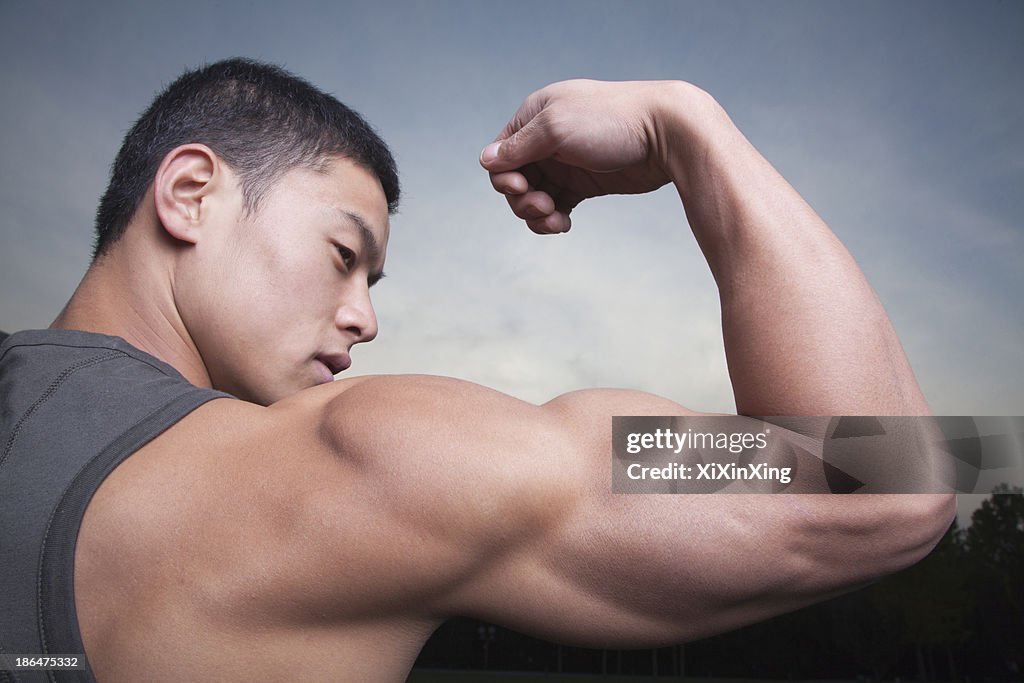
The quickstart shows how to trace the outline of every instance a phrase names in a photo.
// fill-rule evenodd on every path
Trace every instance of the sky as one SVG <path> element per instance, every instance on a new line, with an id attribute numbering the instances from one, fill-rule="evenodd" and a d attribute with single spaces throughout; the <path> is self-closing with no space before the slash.
<path id="1" fill-rule="evenodd" d="M 411 372 L 453 375 L 539 403 L 568 390 L 594 386 L 634 387 L 664 395 L 698 411 L 734 411 L 723 348 L 716 288 L 671 187 L 643 197 L 610 197 L 585 203 L 574 212 L 568 236 L 535 237 L 512 215 L 477 164 L 479 150 L 496 135 L 527 94 L 548 83 L 568 78 L 688 80 L 706 89 L 723 105 L 744 133 L 825 219 L 861 265 L 892 319 L 925 394 L 937 415 L 1024 415 L 1024 68 L 1024 2 L 939 2 L 429 2 L 387 3 L 214 1 L 162 3 L 0 1 L 0 208 L 0 330 L 47 327 L 89 266 L 94 211 L 122 137 L 156 92 L 187 68 L 235 55 L 275 62 L 310 80 L 364 115 L 391 146 L 399 165 L 405 198 L 393 222 L 385 280 L 373 290 L 381 331 L 377 341 L 354 349 L 352 374 Z"/>

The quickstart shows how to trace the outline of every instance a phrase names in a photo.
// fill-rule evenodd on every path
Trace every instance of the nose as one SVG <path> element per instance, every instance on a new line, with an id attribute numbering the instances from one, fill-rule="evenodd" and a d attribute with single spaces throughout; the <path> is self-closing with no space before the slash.
<path id="1" fill-rule="evenodd" d="M 350 289 L 337 309 L 335 316 L 335 325 L 340 330 L 347 331 L 354 335 L 354 343 L 368 342 L 373 340 L 378 334 L 378 325 L 367 284 Z"/>

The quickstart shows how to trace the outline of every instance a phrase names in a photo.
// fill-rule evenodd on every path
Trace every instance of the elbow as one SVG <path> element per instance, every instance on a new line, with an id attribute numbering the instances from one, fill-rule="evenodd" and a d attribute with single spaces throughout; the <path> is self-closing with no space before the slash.
<path id="1" fill-rule="evenodd" d="M 802 535 L 793 536 L 801 549 L 792 556 L 800 559 L 795 566 L 795 585 L 802 586 L 813 594 L 840 592 L 869 583 L 913 565 L 929 554 L 947 531 L 955 516 L 956 507 L 954 494 L 892 494 L 860 495 L 854 494 L 850 496 L 830 496 L 824 512 L 811 518 L 805 518 L 801 528 Z"/>
<path id="2" fill-rule="evenodd" d="M 886 491 L 903 490 L 907 493 L 854 494 L 855 500 L 837 501 L 836 511 L 842 510 L 849 525 L 841 525 L 848 542 L 859 536 L 859 541 L 849 545 L 863 552 L 864 567 L 875 575 L 871 579 L 909 567 L 927 556 L 945 535 L 956 516 L 956 497 L 952 484 L 955 479 L 949 455 L 933 446 L 938 439 L 931 421 L 914 418 L 878 418 L 885 421 L 885 435 L 875 443 L 859 444 L 864 439 L 838 439 L 854 442 L 847 446 L 849 453 L 842 453 L 842 445 L 835 447 L 831 455 L 842 462 L 844 457 L 857 458 L 868 473 L 865 480 L 871 483 L 864 488 Z"/>
<path id="3" fill-rule="evenodd" d="M 912 565 L 927 556 L 947 532 L 956 515 L 956 497 L 954 493 L 937 493 L 935 494 L 908 494 L 899 496 L 902 509 L 903 528 L 899 533 L 903 542 L 903 553 L 904 567 Z"/>
<path id="4" fill-rule="evenodd" d="M 882 506 L 884 519 L 876 520 L 872 541 L 865 547 L 875 562 L 867 561 L 866 566 L 874 566 L 874 576 L 865 577 L 871 580 L 908 568 L 925 558 L 936 546 L 948 530 L 956 515 L 956 498 L 953 493 L 945 494 L 903 494 L 891 496 L 887 505 Z"/>

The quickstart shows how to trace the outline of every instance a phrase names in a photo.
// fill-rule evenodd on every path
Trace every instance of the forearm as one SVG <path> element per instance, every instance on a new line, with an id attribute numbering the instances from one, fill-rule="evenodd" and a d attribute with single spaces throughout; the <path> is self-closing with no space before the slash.
<path id="1" fill-rule="evenodd" d="M 720 290 L 725 345 L 738 413 L 752 415 L 916 415 L 930 412 L 883 307 L 854 260 L 824 222 L 730 121 L 724 110 L 707 95 L 691 91 L 685 95 L 696 107 L 669 106 L 659 137 L 686 143 L 666 152 L 666 163 L 680 194 L 691 226 Z"/>

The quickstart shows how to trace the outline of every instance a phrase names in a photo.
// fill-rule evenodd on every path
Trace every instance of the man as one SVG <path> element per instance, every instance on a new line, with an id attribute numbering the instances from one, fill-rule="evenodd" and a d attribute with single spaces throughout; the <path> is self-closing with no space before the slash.
<path id="1" fill-rule="evenodd" d="M 472 615 L 548 639 L 595 646 L 650 647 L 707 636 L 830 597 L 917 561 L 936 543 L 953 516 L 952 496 L 685 496 L 611 494 L 611 415 L 695 415 L 673 401 L 636 391 L 582 390 L 533 406 L 479 386 L 444 377 L 386 376 L 330 381 L 350 364 L 349 350 L 378 332 L 368 289 L 381 277 L 398 185 L 388 150 L 358 116 L 298 79 L 271 67 L 235 59 L 186 74 L 161 95 L 127 136 L 98 215 L 98 256 L 51 330 L 15 333 L 0 350 L 5 450 L 0 456 L 5 546 L 17 544 L 17 565 L 1 588 L 14 607 L 0 620 L 2 652 L 85 653 L 96 681 L 297 680 L 403 681 L 425 639 L 449 616 Z M 850 256 L 818 217 L 750 145 L 710 95 L 685 82 L 570 82 L 552 85 L 531 95 L 480 159 L 493 184 L 535 233 L 563 233 L 578 202 L 610 193 L 642 193 L 673 182 L 720 289 L 726 349 L 740 415 L 928 414 L 928 409 L 882 307 Z"/>

